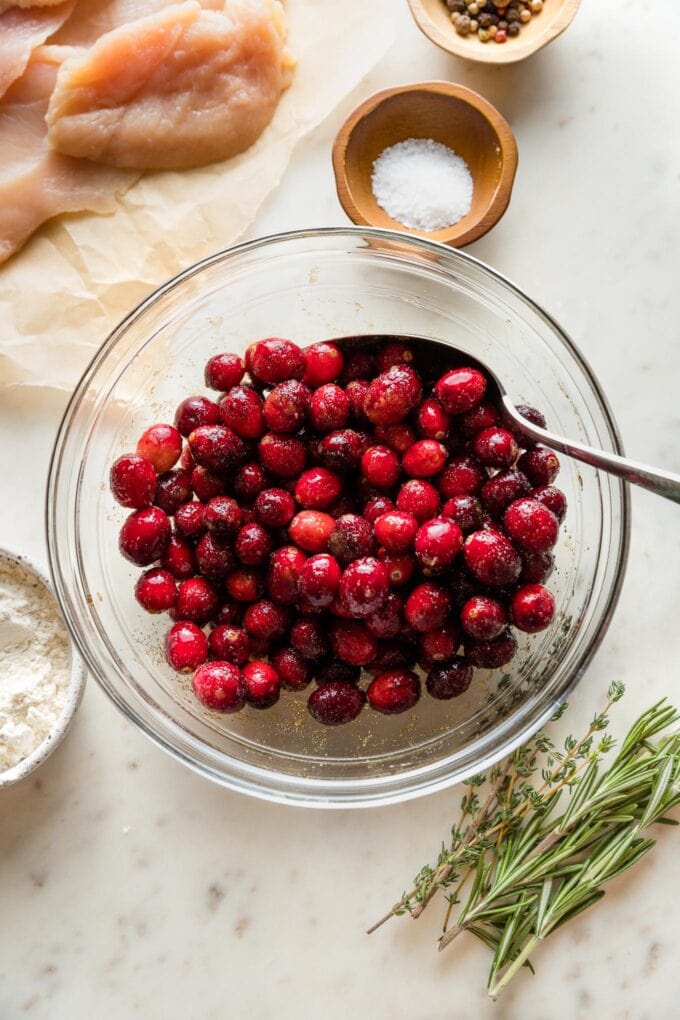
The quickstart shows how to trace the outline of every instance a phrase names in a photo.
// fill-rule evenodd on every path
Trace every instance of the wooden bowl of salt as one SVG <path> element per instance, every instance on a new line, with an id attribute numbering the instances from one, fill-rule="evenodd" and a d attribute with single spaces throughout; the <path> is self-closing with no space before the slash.
<path id="1" fill-rule="evenodd" d="M 347 215 L 356 224 L 400 230 L 461 248 L 486 234 L 498 221 L 508 207 L 517 165 L 517 147 L 511 128 L 499 112 L 484 98 L 470 89 L 443 80 L 382 90 L 367 99 L 352 112 L 338 132 L 333 147 L 333 164 L 338 196 Z"/>

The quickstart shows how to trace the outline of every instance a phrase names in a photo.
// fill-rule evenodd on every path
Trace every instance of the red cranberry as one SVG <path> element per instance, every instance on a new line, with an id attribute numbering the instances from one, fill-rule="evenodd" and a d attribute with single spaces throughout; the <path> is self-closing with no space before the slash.
<path id="1" fill-rule="evenodd" d="M 165 651 L 166 659 L 171 668 L 179 672 L 192 672 L 206 661 L 208 654 L 208 640 L 202 630 L 194 623 L 187 621 L 179 621 L 172 626 L 168 632 L 165 641 Z"/>
<path id="2" fill-rule="evenodd" d="M 500 415 L 496 406 L 488 401 L 483 401 L 470 411 L 462 415 L 458 418 L 456 423 L 462 436 L 466 439 L 471 439 L 479 432 L 485 429 L 494 427 L 500 423 Z"/>
<path id="3" fill-rule="evenodd" d="M 175 516 L 175 526 L 179 534 L 183 537 L 191 539 L 197 539 L 202 535 L 205 529 L 205 523 L 204 519 L 205 511 L 205 505 L 199 501 L 187 502 L 177 509 Z"/>
<path id="4" fill-rule="evenodd" d="M 138 580 L 135 586 L 135 596 L 140 605 L 148 612 L 154 614 L 169 610 L 175 603 L 177 592 L 174 576 L 166 570 L 157 568 L 146 571 Z"/>
<path id="5" fill-rule="evenodd" d="M 377 365 L 375 357 L 369 350 L 355 350 L 345 356 L 345 363 L 342 375 L 342 379 L 344 383 L 349 383 L 356 380 L 366 380 L 375 376 L 377 369 Z"/>
<path id="6" fill-rule="evenodd" d="M 438 514 L 440 507 L 440 498 L 436 488 L 429 482 L 413 478 L 400 487 L 397 497 L 396 505 L 399 510 L 412 514 L 420 524 Z"/>
<path id="7" fill-rule="evenodd" d="M 546 447 L 538 446 L 533 449 L 528 450 L 519 458 L 518 467 L 526 476 L 533 487 L 540 487 L 549 486 L 555 479 L 559 471 L 560 464 L 557 455 Z"/>
<path id="8" fill-rule="evenodd" d="M 156 424 L 146 429 L 138 441 L 136 449 L 137 454 L 150 461 L 156 472 L 160 474 L 174 467 L 182 453 L 182 439 L 178 429 L 168 424 Z"/>
<path id="9" fill-rule="evenodd" d="M 310 683 L 312 672 L 312 666 L 302 658 L 297 651 L 291 648 L 278 650 L 272 657 L 272 663 L 280 679 L 281 685 L 285 690 L 296 691 L 304 689 Z"/>
<path id="10" fill-rule="evenodd" d="M 481 466 L 474 458 L 467 456 L 459 456 L 451 459 L 437 480 L 439 490 L 446 499 L 459 495 L 477 495 L 481 489 L 486 478 L 486 474 Z"/>
<path id="11" fill-rule="evenodd" d="M 318 342 L 304 349 L 306 364 L 303 382 L 313 388 L 320 387 L 337 379 L 342 373 L 344 362 L 342 351 L 336 344 L 329 342 Z"/>
<path id="12" fill-rule="evenodd" d="M 209 501 L 205 510 L 205 523 L 209 531 L 219 538 L 223 538 L 235 534 L 239 529 L 241 522 L 241 511 L 237 503 L 233 498 L 226 496 L 217 496 Z"/>
<path id="13" fill-rule="evenodd" d="M 376 358 L 378 372 L 383 373 L 393 366 L 401 364 L 412 364 L 414 360 L 414 356 L 410 347 L 402 341 L 393 341 L 384 345 L 377 353 Z"/>
<path id="14" fill-rule="evenodd" d="M 288 380 L 277 385 L 265 399 L 263 410 L 264 419 L 268 430 L 279 433 L 287 433 L 297 431 L 305 421 L 311 398 L 311 393 L 307 386 L 297 380 Z"/>
<path id="15" fill-rule="evenodd" d="M 204 578 L 197 577 L 179 581 L 176 601 L 172 611 L 173 618 L 180 621 L 187 620 L 200 625 L 205 624 L 215 613 L 218 603 L 217 596 L 212 586 Z"/>
<path id="16" fill-rule="evenodd" d="M 373 676 L 392 670 L 400 670 L 415 665 L 416 657 L 413 647 L 408 642 L 391 639 L 380 641 L 377 653 L 366 668 Z"/>
<path id="17" fill-rule="evenodd" d="M 214 619 L 216 626 L 224 625 L 235 626 L 240 626 L 243 612 L 243 606 L 235 602 L 225 602 L 220 607 Z"/>
<path id="18" fill-rule="evenodd" d="M 399 460 L 394 450 L 386 446 L 371 446 L 363 455 L 361 459 L 361 470 L 363 475 L 370 484 L 379 488 L 389 488 L 396 484 L 401 473 Z"/>
<path id="19" fill-rule="evenodd" d="M 221 425 L 199 426 L 189 435 L 189 443 L 193 457 L 198 464 L 217 474 L 228 472 L 244 459 L 246 452 L 246 448 L 241 438 L 228 427 Z"/>
<path id="20" fill-rule="evenodd" d="M 413 545 L 419 525 L 417 520 L 412 514 L 397 510 L 393 510 L 381 515 L 375 522 L 373 527 L 376 539 L 388 552 L 398 554 L 407 552 Z"/>
<path id="21" fill-rule="evenodd" d="M 388 497 L 384 495 L 378 495 L 370 497 L 364 505 L 362 515 L 367 522 L 374 526 L 379 517 L 395 509 L 393 501 Z"/>
<path id="22" fill-rule="evenodd" d="M 438 474 L 443 469 L 446 462 L 447 454 L 446 448 L 439 442 L 433 439 L 421 439 L 415 443 L 407 450 L 402 459 L 402 467 L 409 476 L 416 478 L 428 478 Z"/>
<path id="23" fill-rule="evenodd" d="M 415 421 L 417 432 L 423 438 L 443 441 L 448 434 L 451 423 L 450 417 L 444 410 L 439 402 L 433 397 L 428 397 L 421 404 L 417 411 Z"/>
<path id="24" fill-rule="evenodd" d="M 215 355 L 206 363 L 204 374 L 205 383 L 209 388 L 225 392 L 240 383 L 245 372 L 245 366 L 241 357 L 234 353 L 228 352 Z"/>
<path id="25" fill-rule="evenodd" d="M 510 585 L 516 582 L 521 570 L 521 560 L 519 554 L 507 537 L 497 530 L 483 530 L 474 532 L 467 537 L 464 544 L 464 553 L 465 561 L 472 575 L 483 584 L 498 587 Z"/>
<path id="26" fill-rule="evenodd" d="M 278 701 L 280 696 L 281 680 L 275 667 L 266 662 L 256 660 L 251 662 L 243 668 L 243 677 L 246 687 L 246 701 L 252 707 L 258 709 L 265 709 L 270 707 Z"/>
<path id="27" fill-rule="evenodd" d="M 328 682 L 320 685 L 313 691 L 308 700 L 308 709 L 313 718 L 323 725 L 333 726 L 349 723 L 358 717 L 365 703 L 366 697 L 362 690 L 352 684 L 337 682 Z"/>
<path id="28" fill-rule="evenodd" d="M 331 641 L 334 653 L 343 661 L 353 666 L 363 666 L 367 664 L 374 658 L 378 647 L 376 638 L 370 632 L 364 623 L 354 620 L 336 620 L 331 627 Z"/>
<path id="29" fill-rule="evenodd" d="M 346 514 L 337 519 L 327 540 L 328 551 L 342 564 L 348 564 L 354 560 L 372 555 L 375 547 L 372 528 L 364 518 L 354 514 Z"/>
<path id="30" fill-rule="evenodd" d="M 342 571 L 338 561 L 332 556 L 325 554 L 312 556 L 306 561 L 301 574 L 301 592 L 310 604 L 316 608 L 322 608 L 331 604 L 338 591 Z"/>
<path id="31" fill-rule="evenodd" d="M 415 631 L 424 632 L 435 630 L 443 626 L 451 610 L 451 598 L 444 589 L 432 583 L 423 583 L 414 588 L 406 601 L 404 613 L 407 622 Z"/>
<path id="32" fill-rule="evenodd" d="M 331 516 L 336 519 L 345 515 L 350 514 L 355 512 L 357 508 L 357 501 L 352 493 L 345 491 L 333 504 L 328 511 Z"/>
<path id="33" fill-rule="evenodd" d="M 452 661 L 432 669 L 427 678 L 426 685 L 428 693 L 434 698 L 440 700 L 448 700 L 461 695 L 469 688 L 473 677 L 473 670 L 463 657 L 456 657 Z"/>
<path id="34" fill-rule="evenodd" d="M 156 473 L 151 462 L 143 456 L 133 455 L 125 455 L 118 458 L 111 467 L 110 476 L 110 488 L 115 499 L 123 506 L 133 509 L 141 509 L 150 505 L 154 500 L 157 484 Z"/>
<path id="35" fill-rule="evenodd" d="M 413 574 L 415 567 L 414 560 L 411 554 L 404 554 L 400 555 L 392 553 L 388 553 L 384 548 L 380 548 L 377 553 L 378 557 L 385 566 L 388 573 L 389 582 L 392 587 L 399 587 L 407 584 Z"/>
<path id="36" fill-rule="evenodd" d="M 408 710 L 414 706 L 420 697 L 420 682 L 416 674 L 409 670 L 392 670 L 378 675 L 369 686 L 367 692 L 367 698 L 370 705 L 373 709 L 384 714 L 397 714 Z"/>
<path id="37" fill-rule="evenodd" d="M 365 380 L 353 380 L 347 384 L 345 391 L 350 403 L 350 414 L 356 423 L 362 424 L 368 421 L 365 412 L 364 407 L 370 384 Z"/>
<path id="38" fill-rule="evenodd" d="M 192 472 L 196 465 L 188 445 L 185 445 L 182 449 L 178 464 L 181 469 Z M 179 433 L 177 433 L 178 437 Z M 180 441 L 181 443 L 181 436 Z"/>
<path id="39" fill-rule="evenodd" d="M 420 526 L 415 538 L 415 553 L 422 570 L 426 576 L 443 573 L 450 567 L 456 557 L 462 549 L 463 539 L 462 531 L 457 524 L 447 518 L 441 517 L 435 517 Z"/>
<path id="40" fill-rule="evenodd" d="M 214 535 L 207 533 L 200 538 L 195 550 L 198 569 L 201 574 L 212 581 L 217 581 L 227 576 L 234 568 L 234 558 L 231 548 Z"/>
<path id="41" fill-rule="evenodd" d="M 341 429 L 327 434 L 320 443 L 318 451 L 319 458 L 326 467 L 341 471 L 352 470 L 359 462 L 362 455 L 362 443 L 359 434 L 351 429 Z"/>
<path id="42" fill-rule="evenodd" d="M 250 652 L 250 644 L 248 634 L 240 627 L 228 624 L 222 624 L 215 627 L 209 635 L 208 642 L 210 654 L 213 659 L 229 662 L 238 666 L 244 665 L 248 660 Z"/>
<path id="43" fill-rule="evenodd" d="M 315 666 L 314 671 L 315 680 L 319 684 L 334 682 L 355 683 L 359 681 L 361 674 L 361 667 L 357 666 L 353 666 L 336 658 L 330 658 Z"/>
<path id="44" fill-rule="evenodd" d="M 522 417 L 526 419 L 533 424 L 541 428 L 546 429 L 547 425 L 544 415 L 538 410 L 530 405 L 522 404 L 516 404 L 516 409 Z M 535 445 L 534 441 L 525 435 L 508 415 L 504 415 L 504 425 L 511 431 L 513 431 L 520 445 L 527 449 L 531 448 Z"/>
<path id="45" fill-rule="evenodd" d="M 511 623 L 518 629 L 528 633 L 535 633 L 543 630 L 549 626 L 555 616 L 555 599 L 549 590 L 540 584 L 530 584 L 522 587 L 515 593 L 511 601 L 510 608 Z"/>
<path id="46" fill-rule="evenodd" d="M 262 466 L 269 472 L 277 477 L 286 479 L 298 477 L 304 469 L 307 461 L 307 453 L 304 443 L 299 439 L 291 436 L 272 433 L 267 433 L 260 441 L 258 447 L 258 453 Z"/>
<path id="47" fill-rule="evenodd" d="M 315 619 L 301 618 L 293 626 L 290 633 L 290 645 L 304 660 L 312 662 L 320 661 L 328 653 L 328 644 L 323 624 Z"/>
<path id="48" fill-rule="evenodd" d="M 191 482 L 193 490 L 198 499 L 205 503 L 210 499 L 225 492 L 225 483 L 222 477 L 207 470 L 205 467 L 197 466 L 192 470 L 191 477 Z"/>
<path id="49" fill-rule="evenodd" d="M 299 346 L 292 341 L 286 339 L 270 337 L 250 345 L 247 356 L 247 364 L 249 372 L 258 380 L 269 385 L 275 385 L 281 382 L 292 379 L 301 380 L 305 374 L 306 366 L 306 356 Z"/>
<path id="50" fill-rule="evenodd" d="M 170 516 L 174 515 L 183 503 L 191 499 L 193 495 L 191 473 L 181 470 L 171 470 L 159 476 L 154 503 Z"/>
<path id="51" fill-rule="evenodd" d="M 256 522 L 252 522 L 241 527 L 236 537 L 234 545 L 234 550 L 239 561 L 247 566 L 260 566 L 266 563 L 273 547 L 272 539 L 268 531 L 261 525 Z"/>
<path id="52" fill-rule="evenodd" d="M 293 519 L 288 530 L 291 540 L 298 546 L 307 552 L 318 553 L 325 551 L 328 545 L 329 539 L 335 527 L 335 519 L 327 513 L 316 510 L 304 510 L 297 514 Z"/>
<path id="53" fill-rule="evenodd" d="M 260 395 L 253 389 L 247 386 L 235 386 L 220 400 L 220 413 L 222 422 L 234 432 L 243 439 L 250 440 L 257 439 L 265 433 L 265 423 L 263 411 L 263 401 Z"/>
<path id="54" fill-rule="evenodd" d="M 225 587 L 230 597 L 238 602 L 254 603 L 262 596 L 264 589 L 264 582 L 261 574 L 257 569 L 243 567 L 232 571 L 225 579 Z"/>
<path id="55" fill-rule="evenodd" d="M 200 427 L 215 425 L 220 421 L 220 411 L 218 405 L 204 396 L 191 396 L 180 402 L 175 415 L 175 426 L 181 435 L 187 437 L 196 429 Z"/>
<path id="56" fill-rule="evenodd" d="M 403 454 L 416 440 L 416 436 L 411 427 L 404 422 L 391 425 L 379 425 L 374 427 L 374 436 L 378 443 L 389 447 L 399 454 Z"/>
<path id="57" fill-rule="evenodd" d="M 279 488 L 263 489 L 255 499 L 254 510 L 256 520 L 261 524 L 269 528 L 285 527 L 290 523 L 295 514 L 295 503 L 292 495 L 284 489 Z"/>
<path id="58" fill-rule="evenodd" d="M 533 553 L 525 552 L 522 555 L 522 570 L 519 579 L 520 584 L 536 584 L 545 582 L 551 575 L 554 569 L 555 562 L 552 552 Z"/>
<path id="59" fill-rule="evenodd" d="M 335 384 L 329 383 L 318 388 L 312 395 L 309 410 L 309 418 L 311 426 L 318 431 L 326 432 L 343 428 L 347 422 L 350 410 L 350 401 L 344 390 Z"/>
<path id="60" fill-rule="evenodd" d="M 464 644 L 465 656 L 470 664 L 478 668 L 495 669 L 508 664 L 514 656 L 517 650 L 517 643 L 511 631 L 507 630 L 498 637 L 490 641 L 481 641 L 471 638 L 465 640 Z"/>
<path id="61" fill-rule="evenodd" d="M 439 379 L 434 388 L 434 393 L 446 412 L 456 415 L 464 414 L 472 410 L 484 397 L 486 390 L 486 379 L 480 371 L 474 368 L 463 367 L 448 371 Z"/>
<path id="62" fill-rule="evenodd" d="M 534 499 L 524 498 L 513 502 L 505 513 L 503 520 L 507 534 L 524 549 L 530 552 L 544 552 L 550 550 L 555 544 L 558 538 L 559 522 L 550 509 Z"/>
<path id="63" fill-rule="evenodd" d="M 196 559 L 193 546 L 189 541 L 176 535 L 171 535 L 161 558 L 161 566 L 175 578 L 181 580 L 191 578 L 196 571 Z"/>
<path id="64" fill-rule="evenodd" d="M 473 638 L 484 641 L 492 640 L 502 633 L 508 622 L 506 611 L 502 604 L 495 599 L 482 595 L 475 595 L 464 604 L 460 615 L 461 623 L 466 633 Z"/>
<path id="65" fill-rule="evenodd" d="M 250 461 L 243 465 L 238 471 L 234 479 L 233 487 L 235 496 L 243 501 L 249 502 L 255 500 L 261 491 L 268 487 L 268 478 L 260 464 L 256 461 Z"/>
<path id="66" fill-rule="evenodd" d="M 441 515 L 454 521 L 464 533 L 480 529 L 483 523 L 483 514 L 481 505 L 478 499 L 471 495 L 458 495 L 447 500 L 442 509 Z"/>
<path id="67" fill-rule="evenodd" d="M 464 562 L 459 559 L 455 564 L 447 579 L 447 587 L 456 608 L 460 609 L 468 599 L 472 597 L 479 592 L 479 583 L 473 576 Z"/>
<path id="68" fill-rule="evenodd" d="M 384 599 L 380 607 L 366 619 L 366 625 L 373 635 L 381 639 L 389 639 L 394 638 L 399 634 L 402 625 L 401 616 L 403 605 L 402 599 L 395 592 L 389 592 Z"/>
<path id="69" fill-rule="evenodd" d="M 553 512 L 557 518 L 558 522 L 562 522 L 566 514 L 567 506 L 567 500 L 563 491 L 553 485 L 549 485 L 535 489 L 531 493 L 531 497 L 541 503 Z"/>
<path id="70" fill-rule="evenodd" d="M 530 482 L 520 470 L 512 469 L 500 472 L 485 482 L 481 490 L 481 500 L 488 512 L 494 516 L 500 517 L 510 504 L 530 491 Z"/>
<path id="71" fill-rule="evenodd" d="M 460 644 L 460 633 L 458 627 L 451 622 L 440 629 L 420 634 L 420 655 L 422 663 L 427 669 L 438 663 L 447 662 L 453 659 Z"/>
<path id="72" fill-rule="evenodd" d="M 472 443 L 472 449 L 474 454 L 481 463 L 487 466 L 499 468 L 509 468 L 515 461 L 519 455 L 519 446 L 511 433 L 503 428 L 491 427 L 478 432 Z"/>
<path id="73" fill-rule="evenodd" d="M 243 624 L 249 635 L 255 638 L 259 638 L 270 642 L 279 640 L 285 636 L 289 623 L 288 612 L 279 605 L 267 600 L 261 600 L 250 605 L 243 616 Z"/>
<path id="74" fill-rule="evenodd" d="M 292 604 L 297 600 L 300 590 L 301 574 L 307 556 L 294 546 L 286 546 L 278 549 L 271 555 L 267 583 L 268 592 L 273 601 L 285 605 Z"/>
<path id="75" fill-rule="evenodd" d="M 200 666 L 193 677 L 193 688 L 197 698 L 202 704 L 211 709 L 227 713 L 239 711 L 245 704 L 247 689 L 243 674 L 237 666 L 227 662 L 214 661 Z"/>
<path id="76" fill-rule="evenodd" d="M 416 372 L 407 365 L 397 364 L 380 374 L 370 383 L 364 402 L 364 412 L 371 422 L 377 425 L 388 425 L 402 421 L 419 402 L 422 394 L 422 387 Z"/>
<path id="77" fill-rule="evenodd" d="M 389 578 L 387 570 L 382 562 L 373 557 L 363 557 L 352 562 L 345 570 L 340 580 L 339 595 L 341 601 L 353 616 L 363 618 L 371 615 L 379 609 L 388 594 L 389 586 Z"/>
<path id="78" fill-rule="evenodd" d="M 342 488 L 342 482 L 339 476 L 325 467 L 314 467 L 302 473 L 295 484 L 295 499 L 306 509 L 324 510 L 331 506 L 339 496 Z"/>
<path id="79" fill-rule="evenodd" d="M 160 508 L 153 506 L 138 510 L 129 515 L 121 529 L 119 541 L 120 551 L 125 558 L 140 566 L 147 566 L 160 558 L 170 539 L 171 531 L 169 519 Z"/>

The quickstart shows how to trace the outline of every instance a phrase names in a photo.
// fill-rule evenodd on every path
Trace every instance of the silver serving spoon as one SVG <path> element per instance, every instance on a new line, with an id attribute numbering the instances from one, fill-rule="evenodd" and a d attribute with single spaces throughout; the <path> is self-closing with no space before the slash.
<path id="1" fill-rule="evenodd" d="M 403 334 L 362 335 L 333 338 L 332 342 L 342 347 L 351 346 L 370 349 L 375 347 L 379 341 L 391 341 L 404 342 L 412 346 L 427 346 L 427 372 L 437 376 L 457 364 L 479 368 L 495 383 L 498 398 L 507 414 L 518 431 L 550 448 L 651 491 L 680 504 L 680 475 L 648 466 L 628 458 L 593 448 L 573 440 L 557 435 L 530 422 L 522 416 L 505 390 L 499 378 L 489 366 L 459 349 L 440 340 L 423 336 Z"/>

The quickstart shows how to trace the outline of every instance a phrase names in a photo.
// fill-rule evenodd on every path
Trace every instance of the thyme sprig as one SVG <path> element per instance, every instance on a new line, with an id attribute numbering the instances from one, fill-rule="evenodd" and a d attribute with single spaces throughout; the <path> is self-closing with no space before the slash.
<path id="1" fill-rule="evenodd" d="M 523 965 L 531 967 L 530 956 L 542 940 L 572 917 L 593 905 L 604 895 L 604 885 L 638 861 L 656 842 L 642 833 L 655 822 L 670 822 L 666 813 L 680 802 L 680 732 L 664 733 L 679 720 L 678 712 L 663 700 L 646 710 L 632 727 L 607 770 L 602 769 L 602 758 L 614 748 L 614 741 L 607 732 L 610 708 L 624 695 L 623 684 L 612 683 L 603 710 L 595 715 L 581 740 L 569 736 L 559 750 L 546 732 L 541 732 L 487 774 L 467 780 L 459 819 L 452 828 L 450 845 L 441 848 L 435 864 L 424 867 L 416 877 L 413 886 L 370 931 L 392 917 L 408 913 L 416 919 L 439 892 L 444 892 L 448 902 L 439 949 L 444 949 L 466 930 L 477 937 L 494 952 L 487 986 L 490 995 L 497 997 Z M 461 905 L 454 926 L 448 924 L 454 907 Z M 466 885 L 470 888 L 463 903 L 462 893 Z"/>

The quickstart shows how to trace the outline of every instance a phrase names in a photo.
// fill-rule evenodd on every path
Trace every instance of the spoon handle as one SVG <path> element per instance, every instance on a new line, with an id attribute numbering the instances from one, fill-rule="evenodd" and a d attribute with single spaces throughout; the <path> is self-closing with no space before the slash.
<path id="1" fill-rule="evenodd" d="M 667 471 L 654 468 L 624 457 L 589 447 L 576 441 L 564 438 L 532 424 L 522 417 L 508 398 L 504 396 L 503 401 L 515 424 L 528 436 L 557 451 L 651 491 L 676 503 L 680 503 L 680 475 Z"/>

